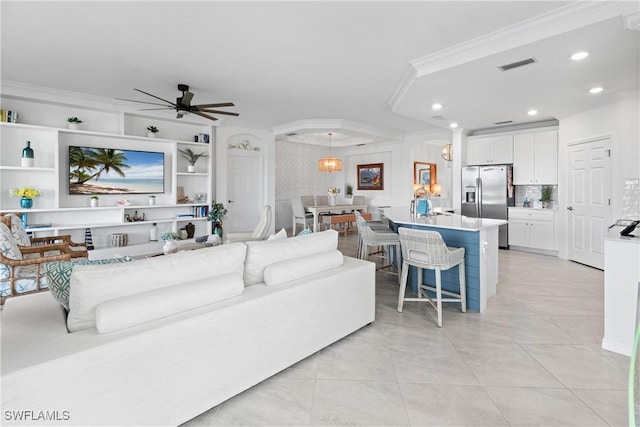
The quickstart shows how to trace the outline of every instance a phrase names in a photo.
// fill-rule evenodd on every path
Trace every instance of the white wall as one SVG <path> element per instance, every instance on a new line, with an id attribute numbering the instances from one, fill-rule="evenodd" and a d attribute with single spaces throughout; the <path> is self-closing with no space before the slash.
<path id="1" fill-rule="evenodd" d="M 567 201 L 567 187 L 569 182 L 568 169 L 568 144 L 603 137 L 610 137 L 612 150 L 611 157 L 611 168 L 612 220 L 619 218 L 623 215 L 622 203 L 624 179 L 640 179 L 640 116 L 638 91 L 625 97 L 593 109 L 568 116 L 560 118 L 559 129 L 559 211 L 563 232 L 560 244 L 560 257 L 567 258 L 568 218 L 566 213 Z"/>

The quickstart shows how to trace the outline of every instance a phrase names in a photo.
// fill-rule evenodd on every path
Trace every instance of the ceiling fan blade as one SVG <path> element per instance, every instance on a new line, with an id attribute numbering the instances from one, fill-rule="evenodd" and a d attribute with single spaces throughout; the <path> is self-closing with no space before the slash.
<path id="1" fill-rule="evenodd" d="M 168 106 L 167 106 L 163 108 L 148 108 L 135 110 L 138 111 L 144 111 L 161 110 L 172 110 L 175 108 Z"/>
<path id="2" fill-rule="evenodd" d="M 204 109 L 198 109 L 197 111 L 208 113 L 220 114 L 234 116 L 239 116 L 239 113 L 229 112 L 216 110 Z"/>
<path id="3" fill-rule="evenodd" d="M 140 103 L 152 105 L 158 105 L 162 106 L 166 104 L 164 104 L 157 103 L 151 102 L 142 101 L 127 99 L 119 98 L 115 98 L 115 99 L 120 100 Z"/>
<path id="4" fill-rule="evenodd" d="M 191 101 L 194 95 L 193 94 L 193 93 L 186 91 L 180 99 L 180 106 L 187 108 L 191 107 L 190 106 Z"/>
<path id="5" fill-rule="evenodd" d="M 198 116 L 204 117 L 211 120 L 215 121 L 219 120 L 218 119 L 214 117 L 203 113 L 198 111 L 193 111 L 193 114 L 200 115 Z"/>
<path id="6" fill-rule="evenodd" d="M 219 103 L 205 104 L 201 104 L 192 106 L 192 107 L 205 108 L 210 108 L 225 107 L 236 106 L 232 103 L 228 102 L 226 103 Z"/>
<path id="7" fill-rule="evenodd" d="M 142 93 L 147 95 L 165 102 L 175 107 L 177 106 L 176 104 L 172 102 L 159 97 L 146 92 L 139 89 L 134 88 L 134 90 L 135 90 Z"/>

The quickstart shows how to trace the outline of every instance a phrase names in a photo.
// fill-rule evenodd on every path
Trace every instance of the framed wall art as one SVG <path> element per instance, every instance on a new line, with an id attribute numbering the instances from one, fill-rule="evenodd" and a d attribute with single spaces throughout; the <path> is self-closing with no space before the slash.
<path id="1" fill-rule="evenodd" d="M 357 190 L 384 190 L 384 163 L 377 163 L 375 164 L 371 164 L 357 165 Z"/>
<path id="2" fill-rule="evenodd" d="M 437 183 L 437 165 L 433 163 L 430 163 L 414 161 L 414 184 L 421 185 L 425 186 L 425 188 L 430 189 L 432 185 Z"/>

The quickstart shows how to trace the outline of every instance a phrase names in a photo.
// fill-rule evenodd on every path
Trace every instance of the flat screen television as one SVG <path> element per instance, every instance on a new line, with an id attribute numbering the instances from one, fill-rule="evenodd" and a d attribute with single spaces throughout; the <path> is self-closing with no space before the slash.
<path id="1" fill-rule="evenodd" d="M 138 194 L 153 194 L 164 193 L 164 152 L 154 152 L 91 147 L 69 146 L 69 195 Z"/>

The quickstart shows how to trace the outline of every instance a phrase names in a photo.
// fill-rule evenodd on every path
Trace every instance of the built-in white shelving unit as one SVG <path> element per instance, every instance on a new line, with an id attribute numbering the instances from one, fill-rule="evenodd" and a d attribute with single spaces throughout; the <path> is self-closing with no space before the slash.
<path id="1" fill-rule="evenodd" d="M 149 241 L 149 229 L 155 222 L 160 231 L 178 231 L 190 222 L 196 226 L 196 236 L 210 233 L 210 226 L 203 215 L 213 199 L 215 126 L 206 123 L 185 119 L 178 120 L 143 114 L 113 111 L 87 106 L 77 106 L 59 102 L 1 95 L 0 102 L 2 108 L 20 112 L 21 123 L 0 123 L 0 212 L 27 212 L 28 231 L 38 235 L 71 234 L 75 241 L 84 241 L 85 230 L 90 228 L 96 252 L 91 257 L 110 256 L 114 253 L 140 255 L 150 248 L 150 253 L 157 252 L 158 243 Z M 75 195 L 69 193 L 69 146 L 76 146 L 159 152 L 164 154 L 164 192 L 156 195 L 156 204 L 149 205 L 149 194 L 99 194 L 99 207 L 90 207 L 90 195 Z M 42 194 L 34 200 L 34 208 L 25 210 L 20 208 L 20 198 L 10 196 L 10 189 L 29 186 L 38 189 Z M 194 173 L 187 172 L 188 164 L 178 150 L 188 148 L 207 155 L 199 159 Z M 21 152 L 29 140 L 35 153 L 35 167 L 21 168 Z M 109 236 L 114 233 L 128 233 L 129 245 L 123 248 L 109 248 Z M 66 130 L 66 117 L 76 116 L 83 120 L 82 130 Z M 157 138 L 148 138 L 146 128 L 151 125 L 161 129 Z M 210 143 L 194 142 L 194 135 L 208 134 Z M 127 221 L 137 215 L 147 221 Z M 129 206 L 120 206 L 116 202 L 127 199 Z M 181 194 L 188 198 L 186 202 L 180 198 Z M 44 224 L 48 226 L 29 227 Z"/>

